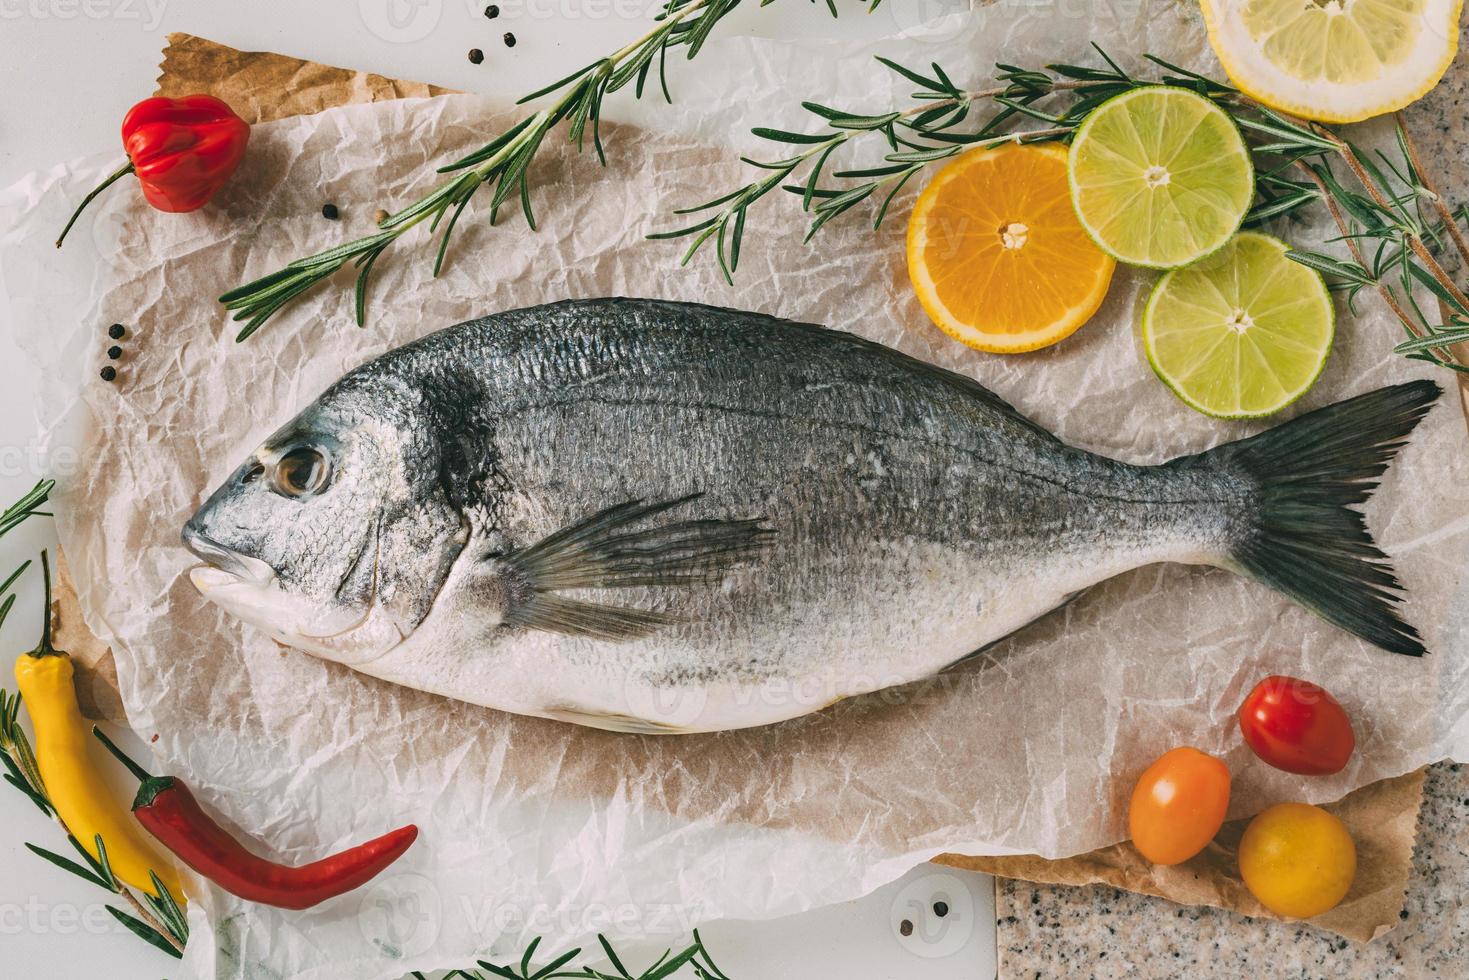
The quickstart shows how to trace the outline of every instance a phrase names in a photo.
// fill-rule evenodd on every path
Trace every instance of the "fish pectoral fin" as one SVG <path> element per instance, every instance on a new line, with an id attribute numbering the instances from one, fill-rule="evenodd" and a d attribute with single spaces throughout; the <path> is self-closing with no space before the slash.
<path id="1" fill-rule="evenodd" d="M 677 735 L 690 733 L 689 729 L 656 720 L 649 720 L 626 714 L 577 708 L 572 706 L 550 706 L 542 712 L 548 718 L 617 733 L 651 735 Z"/>
<path id="2" fill-rule="evenodd" d="M 662 613 L 578 600 L 549 593 L 538 593 L 514 607 L 506 617 L 504 625 L 596 639 L 619 641 L 637 639 L 650 635 L 659 628 L 677 622 L 676 618 Z"/>
<path id="3" fill-rule="evenodd" d="M 568 589 L 607 589 L 664 586 L 687 586 L 719 581 L 734 566 L 761 557 L 773 540 L 775 531 L 756 520 L 697 519 L 649 523 L 654 518 L 698 498 L 697 494 L 660 502 L 630 501 L 610 507 L 550 535 L 530 547 L 501 558 L 521 583 L 523 596 L 507 614 L 506 624 L 606 639 L 633 639 L 678 620 L 665 614 L 557 596 L 552 593 Z"/>
<path id="4" fill-rule="evenodd" d="M 698 494 L 661 502 L 630 501 L 608 508 L 552 534 L 528 548 L 505 559 L 522 572 L 537 590 L 687 585 L 719 580 L 733 565 L 760 556 L 771 542 L 775 532 L 756 520 L 698 519 L 634 526 L 698 498 Z"/>

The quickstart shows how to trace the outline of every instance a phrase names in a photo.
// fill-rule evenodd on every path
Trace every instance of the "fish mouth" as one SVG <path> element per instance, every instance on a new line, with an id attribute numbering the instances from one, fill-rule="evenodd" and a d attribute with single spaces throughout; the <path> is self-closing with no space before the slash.
<path id="1" fill-rule="evenodd" d="M 369 602 L 365 609 L 324 611 L 311 601 L 285 591 L 276 570 L 262 560 L 236 552 L 214 540 L 190 522 L 181 535 L 187 549 L 206 563 L 189 569 L 190 582 L 204 598 L 284 644 L 349 666 L 360 667 L 382 656 L 405 638 L 405 634 L 377 601 Z"/>
<path id="2" fill-rule="evenodd" d="M 182 541 L 187 549 L 211 568 L 241 582 L 262 586 L 266 585 L 276 577 L 275 570 L 263 561 L 237 552 L 212 539 L 190 521 L 182 530 Z"/>

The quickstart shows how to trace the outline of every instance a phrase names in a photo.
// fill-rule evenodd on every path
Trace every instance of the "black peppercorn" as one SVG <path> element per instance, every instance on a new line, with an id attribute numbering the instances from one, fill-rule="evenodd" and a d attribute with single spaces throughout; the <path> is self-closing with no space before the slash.
<path id="1" fill-rule="evenodd" d="M 949 912 L 949 907 L 947 903 L 943 901 L 936 901 L 933 906 L 934 914 L 939 918 L 943 918 L 947 916 Z"/>
<path id="2" fill-rule="evenodd" d="M 118 340 L 123 338 L 126 333 L 124 326 L 119 323 L 113 323 L 108 329 L 108 335 L 111 339 Z"/>
<path id="3" fill-rule="evenodd" d="M 491 4 L 484 8 L 484 16 L 489 19 L 494 19 L 498 17 L 500 13 L 500 9 L 497 5 Z"/>
<path id="4" fill-rule="evenodd" d="M 484 55 L 481 49 L 477 48 L 472 48 L 468 53 L 468 60 L 475 65 L 482 63 L 484 59 Z"/>
<path id="5" fill-rule="evenodd" d="M 908 937 L 912 935 L 914 930 L 914 924 L 909 920 L 906 919 L 901 921 L 899 928 L 900 934 L 904 937 Z"/>
<path id="6" fill-rule="evenodd" d="M 503 37 L 504 44 L 508 47 L 514 47 L 517 42 L 514 34 L 510 32 L 506 32 Z"/>
<path id="7" fill-rule="evenodd" d="M 114 345 L 108 348 L 107 352 L 106 352 L 109 359 L 116 360 L 122 356 L 122 347 Z"/>
<path id="8" fill-rule="evenodd" d="M 339 216 L 339 210 L 333 203 L 328 203 L 323 205 L 321 212 L 324 217 L 330 220 L 337 220 Z"/>
<path id="9" fill-rule="evenodd" d="M 107 365 L 102 368 L 100 372 L 100 376 L 104 381 L 111 382 L 116 378 L 117 374 L 116 370 L 112 365 Z"/>

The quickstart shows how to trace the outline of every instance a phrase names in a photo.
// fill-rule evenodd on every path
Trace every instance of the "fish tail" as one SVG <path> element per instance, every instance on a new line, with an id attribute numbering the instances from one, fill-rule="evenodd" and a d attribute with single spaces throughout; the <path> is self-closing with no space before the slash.
<path id="1" fill-rule="evenodd" d="M 1442 391 L 1434 382 L 1422 380 L 1383 388 L 1306 414 L 1264 433 L 1168 464 L 1218 469 L 1241 484 L 1249 506 L 1231 521 L 1229 555 L 1218 563 L 1276 589 L 1340 627 L 1388 651 L 1417 657 L 1426 652 L 1418 631 L 1401 618 L 1397 606 L 1404 591 L 1383 552 L 1374 544 L 1362 513 L 1352 507 L 1368 499 L 1388 465 Z"/>

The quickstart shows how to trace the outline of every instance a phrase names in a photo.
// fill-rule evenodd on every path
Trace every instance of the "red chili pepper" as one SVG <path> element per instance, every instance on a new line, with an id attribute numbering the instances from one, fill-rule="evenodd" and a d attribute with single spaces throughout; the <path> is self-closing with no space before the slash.
<path id="1" fill-rule="evenodd" d="M 94 734 L 142 781 L 132 809 L 139 822 L 186 865 L 234 895 L 258 903 L 294 910 L 306 909 L 363 885 L 396 861 L 418 837 L 418 828 L 411 824 L 340 853 L 300 867 L 287 866 L 258 857 L 247 850 L 208 815 L 185 785 L 170 777 L 152 776 L 130 759 L 95 727 Z"/>
<path id="2" fill-rule="evenodd" d="M 136 173 L 145 198 L 156 210 L 173 213 L 188 212 L 202 207 L 228 180 L 244 156 L 250 127 L 221 100 L 202 94 L 175 99 L 156 97 L 146 99 L 133 106 L 122 121 L 122 139 L 129 161 L 86 196 L 71 217 L 56 243 L 59 248 L 70 229 L 89 203 L 115 181 L 129 173 Z"/>

